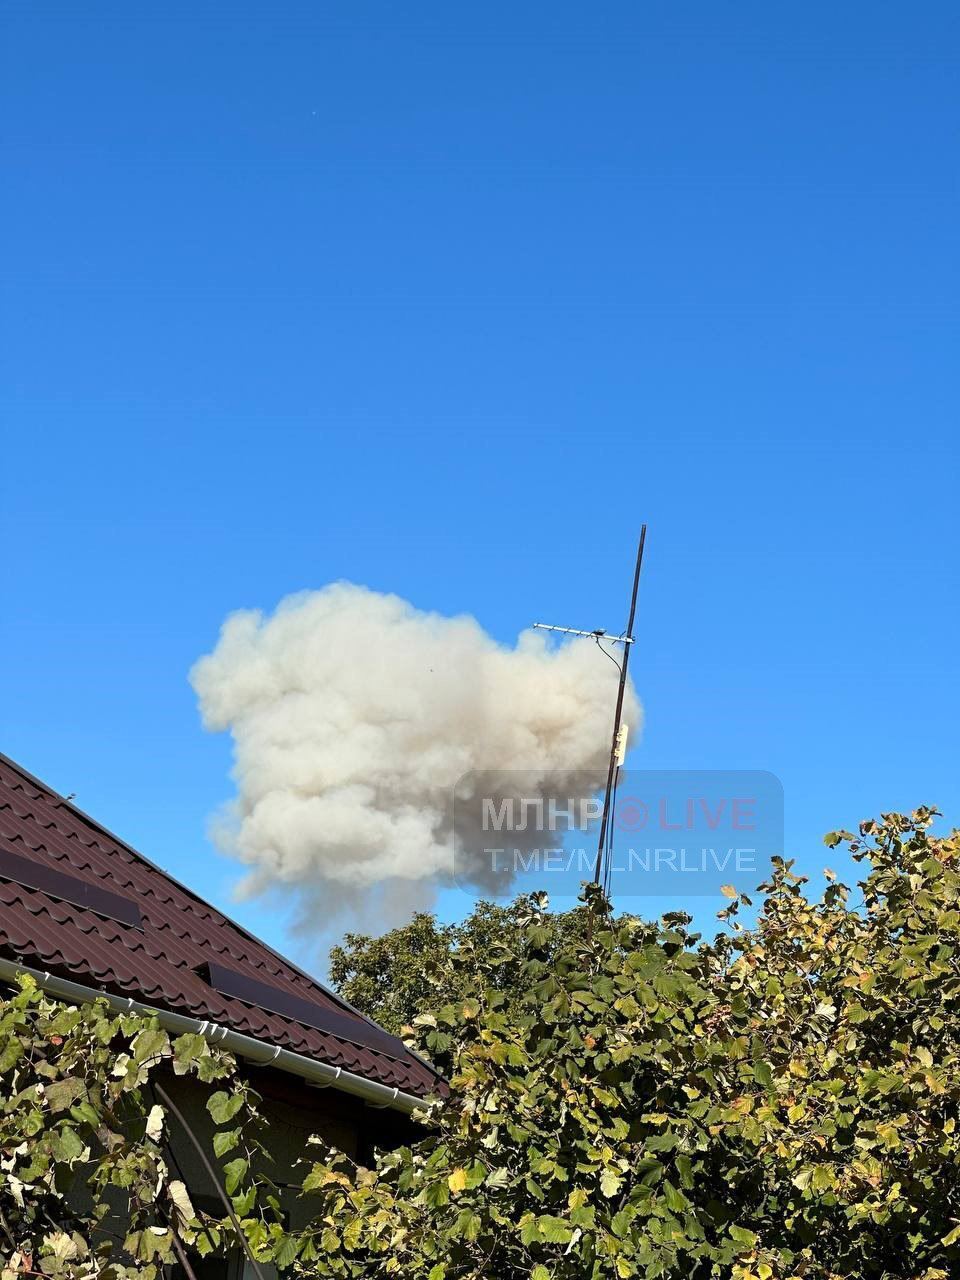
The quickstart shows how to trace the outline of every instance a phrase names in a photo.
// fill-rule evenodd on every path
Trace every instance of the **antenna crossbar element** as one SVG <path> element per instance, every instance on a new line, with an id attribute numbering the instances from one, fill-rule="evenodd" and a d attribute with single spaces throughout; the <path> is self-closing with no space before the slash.
<path id="1" fill-rule="evenodd" d="M 613 845 L 612 836 L 613 803 L 621 768 L 625 762 L 627 742 L 627 727 L 621 723 L 631 645 L 635 642 L 633 631 L 647 526 L 643 524 L 641 528 L 631 594 L 628 621 L 625 629 L 620 635 L 611 635 L 603 629 L 583 630 L 538 622 L 533 624 L 534 628 L 595 640 L 600 650 L 619 668 L 619 679 L 609 759 L 594 875 L 594 883 L 606 891 L 609 867 L 605 871 L 604 862 L 610 863 Z M 600 642 L 623 645 L 622 661 L 618 661 Z"/>
<path id="2" fill-rule="evenodd" d="M 621 643 L 625 645 L 634 643 L 634 637 L 627 635 L 611 635 L 602 629 L 590 630 L 582 630 L 537 622 L 532 625 L 536 629 L 541 629 L 598 640 L 604 640 L 612 644 Z"/>

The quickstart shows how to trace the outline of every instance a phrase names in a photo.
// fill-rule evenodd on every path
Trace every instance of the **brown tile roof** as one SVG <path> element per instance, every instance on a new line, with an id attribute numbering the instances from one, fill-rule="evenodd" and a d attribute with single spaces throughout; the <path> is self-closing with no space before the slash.
<path id="1" fill-rule="evenodd" d="M 437 1075 L 409 1051 L 322 986 L 166 874 L 8 758 L 0 754 L 0 954 L 80 983 L 214 1023 L 421 1097 L 437 1086 Z"/>

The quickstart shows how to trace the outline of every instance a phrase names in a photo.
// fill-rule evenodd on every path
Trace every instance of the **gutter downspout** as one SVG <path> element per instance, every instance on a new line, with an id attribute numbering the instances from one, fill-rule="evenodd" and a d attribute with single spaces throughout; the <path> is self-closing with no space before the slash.
<path id="1" fill-rule="evenodd" d="M 431 1108 L 424 1099 L 364 1078 L 341 1067 L 335 1067 L 278 1046 L 273 1046 L 215 1023 L 156 1008 L 127 997 L 121 997 L 67 980 L 29 966 L 0 957 L 0 979 L 14 982 L 21 973 L 32 977 L 40 988 L 52 995 L 73 1003 L 92 1003 L 101 999 L 117 1012 L 131 1012 L 157 1018 L 164 1029 L 175 1034 L 199 1034 L 210 1043 L 220 1045 L 238 1057 L 259 1065 L 268 1065 L 296 1076 L 317 1087 L 331 1086 L 360 1098 L 374 1108 L 388 1108 L 410 1115 L 416 1111 L 427 1112 Z"/>

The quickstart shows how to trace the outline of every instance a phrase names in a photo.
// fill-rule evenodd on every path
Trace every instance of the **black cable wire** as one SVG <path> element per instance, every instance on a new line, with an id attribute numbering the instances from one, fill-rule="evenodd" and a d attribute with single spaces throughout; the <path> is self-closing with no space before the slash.
<path id="1" fill-rule="evenodd" d="M 174 1148 L 170 1131 L 170 1126 L 165 1126 L 167 1134 L 166 1150 L 171 1163 L 180 1180 L 188 1191 L 187 1182 Z M 201 1227 L 214 1252 L 217 1247 L 213 1239 L 209 1226 L 201 1220 L 198 1213 L 197 1218 L 201 1223 Z M 151 1081 L 147 1083 L 147 1088 L 153 1101 L 157 1100 Z"/>
<path id="2" fill-rule="evenodd" d="M 168 1110 L 179 1123 L 181 1128 L 193 1146 L 224 1205 L 242 1247 L 258 1280 L 265 1280 L 264 1274 L 252 1252 L 250 1246 L 230 1199 L 201 1143 L 177 1106 L 159 1083 L 154 1082 L 153 1087 Z"/>
<path id="3" fill-rule="evenodd" d="M 619 672 L 623 672 L 621 666 L 612 653 L 605 649 L 601 643 L 599 637 L 595 637 L 595 642 L 599 650 L 612 661 L 617 668 Z"/>

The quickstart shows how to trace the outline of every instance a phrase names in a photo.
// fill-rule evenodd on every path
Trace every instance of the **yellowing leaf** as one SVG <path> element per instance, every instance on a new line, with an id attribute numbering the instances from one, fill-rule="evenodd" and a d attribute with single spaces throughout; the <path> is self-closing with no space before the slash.
<path id="1" fill-rule="evenodd" d="M 146 1136 L 156 1142 L 162 1135 L 164 1115 L 164 1109 L 159 1105 L 153 1105 L 150 1110 L 146 1124 Z"/>
<path id="2" fill-rule="evenodd" d="M 170 1197 L 184 1221 L 189 1221 L 195 1217 L 195 1211 L 184 1183 L 179 1180 L 173 1180 L 169 1185 L 168 1189 Z"/>

